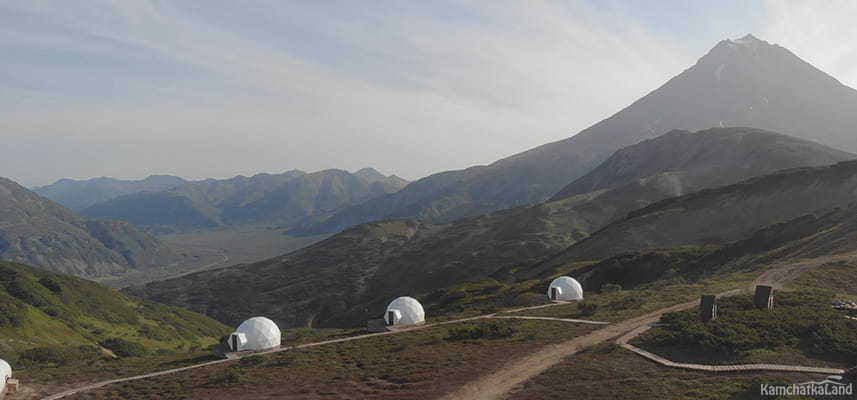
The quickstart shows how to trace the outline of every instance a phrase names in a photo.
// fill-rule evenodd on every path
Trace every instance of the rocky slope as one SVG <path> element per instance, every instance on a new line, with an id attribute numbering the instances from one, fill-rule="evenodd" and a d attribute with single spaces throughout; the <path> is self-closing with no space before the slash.
<path id="1" fill-rule="evenodd" d="M 166 249 L 156 238 L 127 222 L 103 220 L 90 220 L 34 193 L 7 179 L 0 178 L 0 260 L 32 264 L 48 270 L 82 276 L 96 277 L 125 271 L 136 268 L 150 268 L 179 261 L 180 257 Z"/>

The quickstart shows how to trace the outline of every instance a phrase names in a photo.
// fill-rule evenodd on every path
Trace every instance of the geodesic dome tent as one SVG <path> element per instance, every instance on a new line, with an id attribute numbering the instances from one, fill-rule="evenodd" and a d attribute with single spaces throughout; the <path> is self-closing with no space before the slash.
<path id="1" fill-rule="evenodd" d="M 550 284 L 548 290 L 548 295 L 551 300 L 571 301 L 583 299 L 583 291 L 579 282 L 572 278 L 567 276 L 562 276 L 553 280 Z"/>
<path id="2" fill-rule="evenodd" d="M 12 374 L 12 370 L 10 365 L 4 360 L 0 359 L 0 394 L 2 394 L 5 388 L 7 380 L 11 378 Z"/>
<path id="3" fill-rule="evenodd" d="M 419 324 L 424 322 L 424 310 L 421 304 L 416 300 L 410 297 L 405 296 L 394 299 L 388 306 L 384 318 L 388 325 L 406 325 Z"/>
<path id="4" fill-rule="evenodd" d="M 253 350 L 259 350 L 277 347 L 281 345 L 281 332 L 277 325 L 268 318 L 257 316 L 244 321 L 229 338 L 228 345 L 232 351 Z"/>

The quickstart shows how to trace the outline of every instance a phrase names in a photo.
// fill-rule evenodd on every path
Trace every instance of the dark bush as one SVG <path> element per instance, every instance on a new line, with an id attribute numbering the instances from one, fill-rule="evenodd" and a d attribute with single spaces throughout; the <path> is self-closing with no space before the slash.
<path id="1" fill-rule="evenodd" d="M 89 345 L 83 345 L 76 347 L 72 347 L 46 346 L 33 348 L 22 351 L 18 357 L 18 362 L 24 366 L 41 366 L 50 365 L 59 366 L 66 365 L 93 360 L 102 356 L 100 349 Z"/>
<path id="2" fill-rule="evenodd" d="M 625 297 L 618 300 L 611 301 L 607 306 L 611 309 L 616 310 L 638 309 L 643 305 L 643 301 L 636 297 Z"/>
<path id="3" fill-rule="evenodd" d="M 464 327 L 457 327 L 449 330 L 446 339 L 452 341 L 486 339 L 498 339 L 512 337 L 516 331 L 510 324 L 496 321 L 484 322 L 476 326 Z"/>
<path id="4" fill-rule="evenodd" d="M 19 327 L 27 314 L 27 308 L 25 305 L 15 302 L 2 301 L 0 304 L 0 327 L 9 326 Z"/>
<path id="5" fill-rule="evenodd" d="M 110 350 L 119 357 L 139 357 L 148 355 L 149 351 L 145 346 L 137 342 L 130 341 L 120 338 L 110 338 L 101 342 L 100 345 Z"/>
<path id="6" fill-rule="evenodd" d="M 41 307 L 45 305 L 45 302 L 37 295 L 23 285 L 21 284 L 20 280 L 13 280 L 6 285 L 7 291 L 9 294 L 35 307 Z"/>
<path id="7" fill-rule="evenodd" d="M 241 359 L 239 362 L 239 366 L 246 368 L 254 368 L 263 364 L 267 361 L 263 356 L 259 355 L 251 355 Z"/>
<path id="8" fill-rule="evenodd" d="M 48 277 L 42 277 L 38 282 L 43 286 L 51 291 L 55 293 L 61 293 L 62 291 L 62 287 L 55 281 Z"/>
<path id="9" fill-rule="evenodd" d="M 24 363 L 33 365 L 53 363 L 63 363 L 68 360 L 70 356 L 59 348 L 51 347 L 36 347 L 38 348 L 33 348 L 22 351 L 19 355 L 19 361 Z"/>
<path id="10" fill-rule="evenodd" d="M 594 303 L 581 302 L 577 304 L 577 309 L 579 314 L 585 316 L 589 316 L 594 315 L 597 311 L 598 305 Z"/>
<path id="11" fill-rule="evenodd" d="M 245 374 L 245 369 L 237 365 L 233 365 L 219 371 L 214 374 L 208 381 L 208 385 L 220 385 L 240 382 L 243 378 Z"/>
<path id="12" fill-rule="evenodd" d="M 613 293 L 618 292 L 622 290 L 622 286 L 618 284 L 610 283 L 606 283 L 601 286 L 600 291 L 602 293 Z"/>
<path id="13" fill-rule="evenodd" d="M 16 271 L 12 269 L 5 266 L 0 265 L 0 282 L 10 282 L 16 280 L 17 276 L 18 275 Z"/>

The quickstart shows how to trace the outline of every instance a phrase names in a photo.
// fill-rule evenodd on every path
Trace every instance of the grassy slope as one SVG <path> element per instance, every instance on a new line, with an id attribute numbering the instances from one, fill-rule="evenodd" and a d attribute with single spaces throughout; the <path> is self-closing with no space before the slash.
<path id="1" fill-rule="evenodd" d="M 182 352 L 215 343 L 218 338 L 228 332 L 229 328 L 205 316 L 180 309 L 135 299 L 93 282 L 73 277 L 55 274 L 31 267 L 8 263 L 0 263 L 0 345 L 0 358 L 15 362 L 24 350 L 40 347 L 50 347 L 61 352 L 69 352 L 73 355 L 78 347 L 86 345 L 94 346 L 109 338 L 121 338 L 142 344 L 152 353 Z"/>

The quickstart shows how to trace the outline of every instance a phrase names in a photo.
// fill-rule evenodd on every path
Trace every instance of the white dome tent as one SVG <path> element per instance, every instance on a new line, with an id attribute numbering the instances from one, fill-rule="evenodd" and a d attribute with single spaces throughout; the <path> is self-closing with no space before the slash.
<path id="1" fill-rule="evenodd" d="M 548 295 L 551 301 L 574 301 L 583 299 L 583 291 L 581 286 L 577 280 L 567 276 L 562 276 L 553 280 L 550 284 L 548 290 Z"/>
<path id="2" fill-rule="evenodd" d="M 10 365 L 4 360 L 0 359 L 0 396 L 6 388 L 7 379 L 8 381 L 12 375 L 12 370 Z"/>
<path id="3" fill-rule="evenodd" d="M 273 348 L 281 345 L 281 332 L 277 325 L 268 318 L 257 316 L 244 321 L 229 338 L 228 344 L 231 351 L 258 350 Z"/>
<path id="4" fill-rule="evenodd" d="M 416 300 L 410 297 L 405 296 L 394 299 L 388 306 L 384 318 L 387 325 L 407 325 L 420 324 L 424 323 L 424 310 L 421 304 Z"/>

